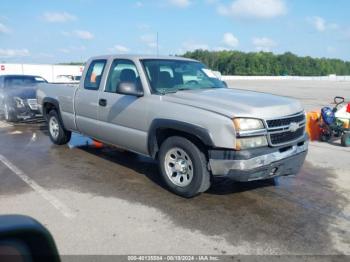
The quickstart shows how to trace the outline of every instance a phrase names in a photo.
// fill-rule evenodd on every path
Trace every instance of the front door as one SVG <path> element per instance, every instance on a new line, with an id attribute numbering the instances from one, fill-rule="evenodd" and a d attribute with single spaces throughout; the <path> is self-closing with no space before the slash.
<path id="1" fill-rule="evenodd" d="M 122 82 L 127 82 L 136 84 L 142 90 L 142 85 L 138 71 L 134 63 L 130 60 L 120 59 L 113 60 L 106 83 L 105 90 L 100 92 L 100 96 L 99 98 L 105 105 L 99 107 L 99 118 L 101 126 L 101 135 L 106 142 L 143 154 L 147 154 L 147 130 L 146 126 L 147 106 L 143 97 L 139 97 L 128 95 L 117 94 L 117 86 Z"/>

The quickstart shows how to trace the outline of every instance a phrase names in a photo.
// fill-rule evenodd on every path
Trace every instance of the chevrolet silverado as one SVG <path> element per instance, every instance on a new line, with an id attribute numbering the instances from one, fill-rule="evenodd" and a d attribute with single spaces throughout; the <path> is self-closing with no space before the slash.
<path id="1" fill-rule="evenodd" d="M 71 132 L 77 132 L 107 144 L 119 147 L 156 159 L 160 168 L 160 174 L 168 188 L 173 192 L 184 197 L 192 197 L 208 190 L 215 177 L 228 177 L 234 180 L 246 182 L 256 180 L 269 179 L 281 176 L 295 175 L 300 171 L 308 151 L 308 140 L 305 130 L 306 121 L 304 109 L 298 101 L 290 98 L 230 88 L 202 63 L 198 61 L 179 57 L 116 55 L 93 57 L 86 64 L 80 84 L 76 86 L 66 85 L 42 84 L 37 93 L 38 106 L 47 121 L 50 138 L 54 144 L 61 145 L 68 143 L 71 137 Z"/>

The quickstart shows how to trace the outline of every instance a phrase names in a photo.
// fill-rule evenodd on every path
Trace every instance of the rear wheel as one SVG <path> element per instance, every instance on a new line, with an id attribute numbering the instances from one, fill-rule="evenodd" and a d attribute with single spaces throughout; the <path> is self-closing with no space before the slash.
<path id="1" fill-rule="evenodd" d="M 165 140 L 161 146 L 159 154 L 159 162 L 161 174 L 164 181 L 170 190 L 176 194 L 188 198 L 193 197 L 209 189 L 210 185 L 210 174 L 207 165 L 207 160 L 205 155 L 197 146 L 187 139 L 186 138 L 173 136 Z"/>
<path id="2" fill-rule="evenodd" d="M 59 119 L 57 112 L 55 110 L 51 110 L 48 115 L 48 122 L 49 136 L 52 142 L 57 145 L 62 145 L 66 144 L 70 141 L 71 137 L 71 132 L 64 129 L 62 124 Z"/>
<path id="3" fill-rule="evenodd" d="M 350 147 L 350 133 L 344 133 L 342 137 L 341 138 L 341 142 L 342 146 L 346 147 Z"/>

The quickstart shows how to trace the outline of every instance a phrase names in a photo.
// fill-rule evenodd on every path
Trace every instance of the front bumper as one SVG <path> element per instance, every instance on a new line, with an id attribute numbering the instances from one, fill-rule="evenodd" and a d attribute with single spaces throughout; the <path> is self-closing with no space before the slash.
<path id="1" fill-rule="evenodd" d="M 15 114 L 18 119 L 22 119 L 24 120 L 33 118 L 40 117 L 42 116 L 40 111 L 38 109 L 34 109 L 34 110 L 27 104 L 24 105 L 26 106 L 19 108 L 14 105 L 10 108 L 10 112 L 11 111 Z"/>
<path id="2" fill-rule="evenodd" d="M 296 143 L 297 144 L 282 148 L 265 148 L 242 151 L 243 152 L 235 151 L 222 151 L 214 150 L 209 153 L 210 158 L 209 163 L 211 171 L 214 177 L 228 177 L 234 180 L 242 182 L 267 179 L 274 177 L 292 175 L 298 174 L 305 160 L 308 149 L 308 141 L 306 136 L 305 139 Z"/>

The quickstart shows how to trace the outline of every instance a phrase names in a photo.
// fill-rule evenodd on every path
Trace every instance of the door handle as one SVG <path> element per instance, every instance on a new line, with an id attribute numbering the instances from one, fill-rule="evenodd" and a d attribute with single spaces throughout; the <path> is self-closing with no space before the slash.
<path id="1" fill-rule="evenodd" d="M 103 107 L 106 107 L 107 105 L 107 100 L 105 99 L 100 99 L 99 101 L 99 105 Z"/>

